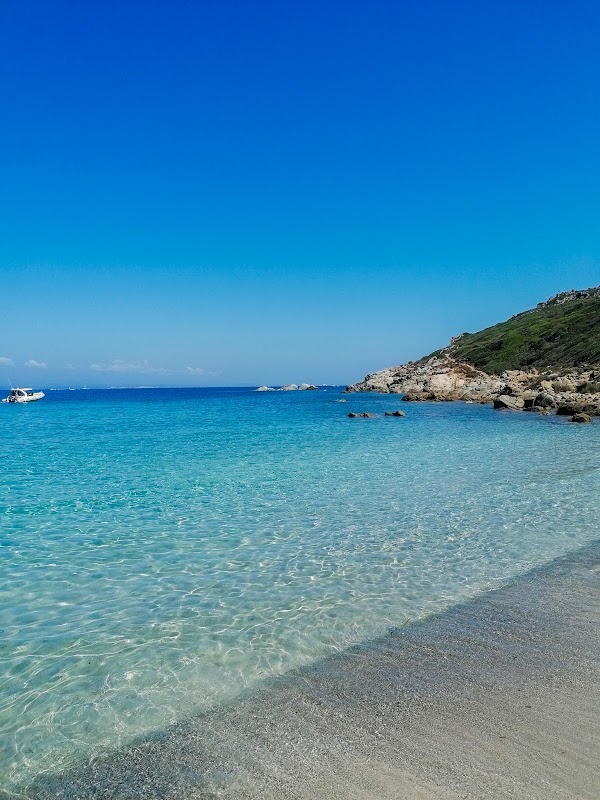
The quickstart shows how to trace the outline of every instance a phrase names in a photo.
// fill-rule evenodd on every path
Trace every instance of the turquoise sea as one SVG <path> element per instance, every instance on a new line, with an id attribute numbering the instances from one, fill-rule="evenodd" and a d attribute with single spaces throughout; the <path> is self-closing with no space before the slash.
<path id="1" fill-rule="evenodd" d="M 314 392 L 258 393 L 249 389 L 153 389 L 53 391 L 37 404 L 0 407 L 0 787 L 11 796 L 27 796 L 27 786 L 44 774 L 58 774 L 205 710 L 232 703 L 277 676 L 440 611 L 597 539 L 600 514 L 600 424 L 573 426 L 563 418 L 494 411 L 489 407 L 459 403 L 400 404 L 397 396 L 342 394 L 340 388 L 326 387 Z M 351 410 L 376 412 L 375 419 L 348 419 Z M 406 418 L 382 416 L 402 405 Z"/>

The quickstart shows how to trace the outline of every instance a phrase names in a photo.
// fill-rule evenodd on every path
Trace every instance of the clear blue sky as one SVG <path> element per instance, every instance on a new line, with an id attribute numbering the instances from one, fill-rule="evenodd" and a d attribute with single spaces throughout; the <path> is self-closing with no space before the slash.
<path id="1" fill-rule="evenodd" d="M 447 343 L 452 334 L 488 326 L 561 290 L 600 284 L 600 3 L 514 0 L 341 2 L 89 0 L 0 0 L 0 297 L 0 384 L 67 385 L 251 385 L 302 381 L 340 383 L 357 380 L 367 372 L 415 358 Z"/>

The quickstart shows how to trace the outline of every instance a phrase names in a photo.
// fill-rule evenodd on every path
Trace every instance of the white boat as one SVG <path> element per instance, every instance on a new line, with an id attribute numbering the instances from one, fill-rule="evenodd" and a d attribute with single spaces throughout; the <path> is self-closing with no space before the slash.
<path id="1" fill-rule="evenodd" d="M 11 390 L 10 395 L 2 400 L 3 403 L 23 403 L 30 402 L 42 399 L 45 395 L 42 391 L 35 392 L 30 388 L 16 388 Z"/>

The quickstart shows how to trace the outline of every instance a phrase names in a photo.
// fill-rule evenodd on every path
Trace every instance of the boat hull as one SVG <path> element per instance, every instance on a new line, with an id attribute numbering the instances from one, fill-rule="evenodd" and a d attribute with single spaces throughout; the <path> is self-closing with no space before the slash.
<path id="1" fill-rule="evenodd" d="M 43 398 L 46 395 L 42 392 L 36 392 L 23 396 L 16 396 L 12 395 L 2 400 L 3 403 L 25 403 L 37 401 Z"/>

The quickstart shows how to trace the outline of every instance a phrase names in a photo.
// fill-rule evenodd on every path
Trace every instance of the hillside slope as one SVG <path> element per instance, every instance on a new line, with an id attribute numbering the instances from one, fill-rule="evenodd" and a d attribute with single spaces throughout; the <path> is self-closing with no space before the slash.
<path id="1" fill-rule="evenodd" d="M 562 293 L 531 310 L 517 315 L 510 319 L 474 334 L 465 334 L 456 338 L 447 350 L 448 354 L 460 361 L 464 361 L 489 374 L 500 374 L 507 370 L 545 369 L 550 368 L 560 370 L 600 364 L 600 286 L 592 289 Z"/>
<path id="2" fill-rule="evenodd" d="M 347 387 L 345 392 L 378 392 L 403 395 L 402 400 L 462 400 L 481 403 L 492 402 L 499 408 L 523 409 L 547 413 L 550 408 L 557 409 L 557 413 L 573 414 L 573 421 L 589 421 L 592 416 L 600 415 L 600 286 L 592 289 L 562 293 L 530 310 L 475 334 L 464 334 L 454 338 L 449 346 L 416 361 L 367 375 L 363 381 Z"/>

